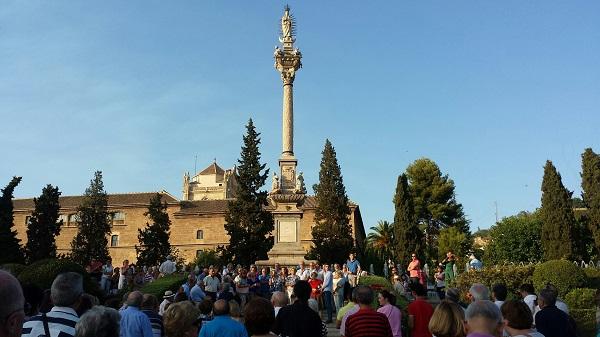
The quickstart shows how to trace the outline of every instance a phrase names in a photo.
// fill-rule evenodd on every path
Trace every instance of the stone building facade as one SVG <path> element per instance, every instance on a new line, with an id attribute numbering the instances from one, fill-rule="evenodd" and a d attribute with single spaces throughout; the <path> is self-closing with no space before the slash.
<path id="1" fill-rule="evenodd" d="M 167 204 L 167 211 L 172 222 L 170 241 L 173 246 L 178 249 L 182 257 L 189 262 L 193 260 L 198 252 L 228 244 L 229 238 L 224 228 L 226 211 L 228 206 L 228 199 L 223 198 L 216 200 L 179 200 L 167 192 L 161 191 L 162 198 Z M 147 210 L 151 198 L 156 192 L 109 194 L 109 210 L 113 215 L 112 231 L 108 241 L 110 254 L 115 264 L 120 264 L 123 259 L 136 260 L 135 246 L 138 242 L 138 229 L 144 228 L 149 220 L 144 214 Z M 64 196 L 59 199 L 61 207 L 60 212 L 63 223 L 61 232 L 56 241 L 59 253 L 69 253 L 71 242 L 77 232 L 76 219 L 76 209 L 81 202 L 83 196 Z M 14 221 L 18 236 L 23 245 L 27 240 L 26 233 L 27 223 L 34 207 L 33 199 L 14 199 Z M 311 236 L 310 229 L 314 223 L 315 197 L 307 196 L 302 205 L 303 213 L 300 237 L 303 248 L 307 251 L 311 244 Z M 364 241 L 365 233 L 360 212 L 359 205 L 351 204 L 350 220 L 356 241 L 360 245 Z"/>

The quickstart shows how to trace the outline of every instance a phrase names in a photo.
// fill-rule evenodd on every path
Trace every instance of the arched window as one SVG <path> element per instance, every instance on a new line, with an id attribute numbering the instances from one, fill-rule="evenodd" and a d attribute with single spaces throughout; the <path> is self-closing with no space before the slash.
<path id="1" fill-rule="evenodd" d="M 197 230 L 196 234 L 196 238 L 199 239 L 203 239 L 203 230 Z"/>
<path id="2" fill-rule="evenodd" d="M 116 235 L 111 235 L 111 247 L 117 247 L 119 244 L 119 235 L 114 234 Z"/>

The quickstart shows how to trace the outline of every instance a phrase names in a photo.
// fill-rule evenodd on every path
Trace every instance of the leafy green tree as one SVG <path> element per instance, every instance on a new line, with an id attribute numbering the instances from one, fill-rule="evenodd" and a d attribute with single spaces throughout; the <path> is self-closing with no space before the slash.
<path id="1" fill-rule="evenodd" d="M 2 253 L 0 256 L 0 264 L 9 263 L 24 263 L 24 258 L 23 251 L 20 244 L 21 240 L 17 238 L 17 231 L 12 229 L 14 225 L 13 206 L 12 202 L 14 190 L 21 180 L 21 177 L 13 177 L 7 186 L 1 190 L 2 194 L 0 198 L 0 245 Z"/>
<path id="2" fill-rule="evenodd" d="M 150 218 L 150 223 L 146 223 L 145 229 L 138 229 L 138 237 L 139 245 L 135 247 L 137 255 L 137 264 L 144 266 L 155 266 L 166 260 L 167 256 L 173 254 L 169 240 L 170 236 L 170 228 L 171 222 L 168 215 L 166 202 L 161 202 L 163 196 L 157 192 L 151 199 L 147 211 L 143 214 Z"/>
<path id="3" fill-rule="evenodd" d="M 224 257 L 231 259 L 236 263 L 243 265 L 248 265 L 267 258 L 267 252 L 273 247 L 274 239 L 271 233 L 274 229 L 273 216 L 264 207 L 268 205 L 268 196 L 266 191 L 260 190 L 265 184 L 269 170 L 265 169 L 266 165 L 260 163 L 261 155 L 259 149 L 260 139 L 251 118 L 246 127 L 247 131 L 243 139 L 243 144 L 236 174 L 237 186 L 237 198 L 229 203 L 225 219 L 225 228 L 230 238 L 229 246 L 219 248 Z"/>
<path id="4" fill-rule="evenodd" d="M 550 160 L 548 160 L 544 168 L 544 174 L 542 184 L 542 192 L 540 214 L 540 218 L 543 224 L 541 235 L 541 241 L 545 259 L 549 260 L 565 258 L 568 259 L 572 258 L 574 254 L 573 245 L 574 234 L 573 229 L 575 222 L 571 199 L 572 192 L 568 191 L 562 183 L 560 175 Z"/>
<path id="5" fill-rule="evenodd" d="M 448 251 L 452 251 L 458 256 L 466 256 L 468 252 L 464 250 L 465 243 L 468 239 L 465 233 L 461 231 L 456 227 L 447 227 L 440 230 L 438 241 L 438 262 L 444 259 Z"/>
<path id="6" fill-rule="evenodd" d="M 337 160 L 335 150 L 330 141 L 326 140 L 321 160 L 319 176 L 319 183 L 313 186 L 315 194 L 317 205 L 315 212 L 315 224 L 312 229 L 313 245 L 307 257 L 332 263 L 337 262 L 343 262 L 354 247 L 352 235 L 352 230 L 349 220 L 350 210 L 340 167 Z"/>
<path id="7" fill-rule="evenodd" d="M 395 248 L 395 259 L 403 265 L 407 265 L 411 259 L 411 254 L 415 253 L 422 259 L 424 255 L 423 232 L 419 227 L 415 217 L 413 201 L 408 183 L 408 179 L 405 173 L 398 177 L 396 192 L 393 201 L 395 208 L 394 222 Z"/>
<path id="8" fill-rule="evenodd" d="M 425 240 L 427 244 L 427 254 L 430 259 L 437 257 L 437 240 L 440 230 L 447 227 L 457 227 L 459 231 L 465 234 L 466 238 L 464 245 L 461 250 L 467 251 L 471 248 L 472 240 L 468 222 L 465 217 L 462 205 L 456 201 L 454 181 L 447 176 L 449 175 L 443 175 L 435 162 L 427 158 L 421 158 L 409 165 L 406 171 L 414 204 L 416 221 L 423 227 L 425 234 Z"/>
<path id="9" fill-rule="evenodd" d="M 81 205 L 77 207 L 78 227 L 78 232 L 71 243 L 72 251 L 72 259 L 83 266 L 87 266 L 92 260 L 105 261 L 109 258 L 108 247 L 107 249 L 108 240 L 107 238 L 111 231 L 111 224 L 110 215 L 107 208 L 108 204 L 108 196 L 104 189 L 101 171 L 96 171 L 90 185 L 86 190 Z"/>
<path id="10" fill-rule="evenodd" d="M 380 260 L 384 261 L 394 257 L 395 238 L 394 237 L 394 226 L 387 221 L 381 220 L 376 225 L 370 228 L 372 232 L 368 234 L 367 239 L 367 247 L 373 251 Z"/>
<path id="11" fill-rule="evenodd" d="M 595 242 L 596 248 L 600 251 L 600 155 L 594 153 L 591 148 L 587 148 L 582 155 L 582 171 L 581 175 L 582 181 L 581 185 L 583 191 L 582 195 L 585 206 L 587 209 L 586 214 L 588 222 L 588 227 L 592 234 Z"/>
<path id="12" fill-rule="evenodd" d="M 519 214 L 504 218 L 496 224 L 490 228 L 490 241 L 485 249 L 484 258 L 484 262 L 489 265 L 500 264 L 507 262 L 519 263 L 536 262 L 541 261 L 543 256 L 541 242 L 542 222 L 538 213 L 534 213 L 520 212 Z"/>
<path id="13" fill-rule="evenodd" d="M 27 259 L 29 263 L 48 258 L 56 258 L 56 248 L 55 237 L 59 235 L 63 220 L 59 220 L 59 209 L 60 211 L 59 197 L 61 193 L 58 188 L 49 184 L 43 188 L 42 193 L 39 198 L 34 198 L 34 203 L 35 207 L 27 227 L 27 241 L 25 248 Z"/>

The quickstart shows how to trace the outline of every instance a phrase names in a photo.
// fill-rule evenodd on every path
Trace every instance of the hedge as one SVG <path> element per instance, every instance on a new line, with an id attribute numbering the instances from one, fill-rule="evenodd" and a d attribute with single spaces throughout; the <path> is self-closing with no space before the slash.
<path id="1" fill-rule="evenodd" d="M 185 283 L 187 279 L 186 275 L 177 274 L 173 274 L 158 279 L 152 282 L 147 284 L 140 289 L 141 292 L 154 295 L 158 298 L 161 299 L 166 291 L 169 290 L 173 291 L 175 294 L 181 285 Z"/>
<path id="2" fill-rule="evenodd" d="M 26 267 L 25 265 L 13 263 L 8 263 L 10 264 L 5 264 L 0 267 L 0 269 L 6 270 L 6 271 L 10 272 L 13 276 L 18 277 L 19 275 Z"/>
<path id="3" fill-rule="evenodd" d="M 462 296 L 465 296 L 471 286 L 475 283 L 480 283 L 485 285 L 491 290 L 494 285 L 499 284 L 504 284 L 508 290 L 509 298 L 518 298 L 517 294 L 519 287 L 523 284 L 532 282 L 532 275 L 534 274 L 535 266 L 531 265 L 520 266 L 510 265 L 503 266 L 497 266 L 484 268 L 479 271 L 473 270 L 459 274 L 455 280 L 454 287 L 458 288 Z"/>
<path id="4" fill-rule="evenodd" d="M 21 283 L 26 284 L 31 284 L 36 285 L 42 289 L 50 289 L 53 282 L 57 275 L 67 272 L 75 272 L 81 274 L 83 277 L 83 281 L 84 291 L 95 296 L 99 297 L 103 296 L 96 281 L 92 279 L 82 266 L 76 263 L 66 259 L 44 259 L 36 262 L 30 265 L 25 267 L 18 277 Z"/>
<path id="5" fill-rule="evenodd" d="M 536 266 L 532 279 L 536 291 L 543 289 L 549 282 L 556 287 L 559 293 L 559 297 L 565 296 L 572 289 L 583 287 L 586 282 L 586 276 L 583 269 L 565 260 L 551 260 Z"/>

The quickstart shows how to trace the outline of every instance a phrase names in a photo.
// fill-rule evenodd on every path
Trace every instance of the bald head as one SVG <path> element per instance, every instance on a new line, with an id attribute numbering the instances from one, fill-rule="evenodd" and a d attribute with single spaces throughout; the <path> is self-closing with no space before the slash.
<path id="1" fill-rule="evenodd" d="M 14 276 L 7 272 L 0 269 L 0 297 L 3 301 L 0 301 L 0 336 L 20 336 L 24 317 L 24 313 L 23 309 L 25 300 L 23 294 L 21 286 Z"/>
<path id="2" fill-rule="evenodd" d="M 216 316 L 229 315 L 230 311 L 230 307 L 228 302 L 224 300 L 218 300 L 214 303 L 213 308 L 213 315 Z"/>
<path id="3" fill-rule="evenodd" d="M 136 307 L 140 307 L 143 301 L 143 294 L 139 291 L 133 291 L 128 295 L 126 303 L 129 306 Z"/>

